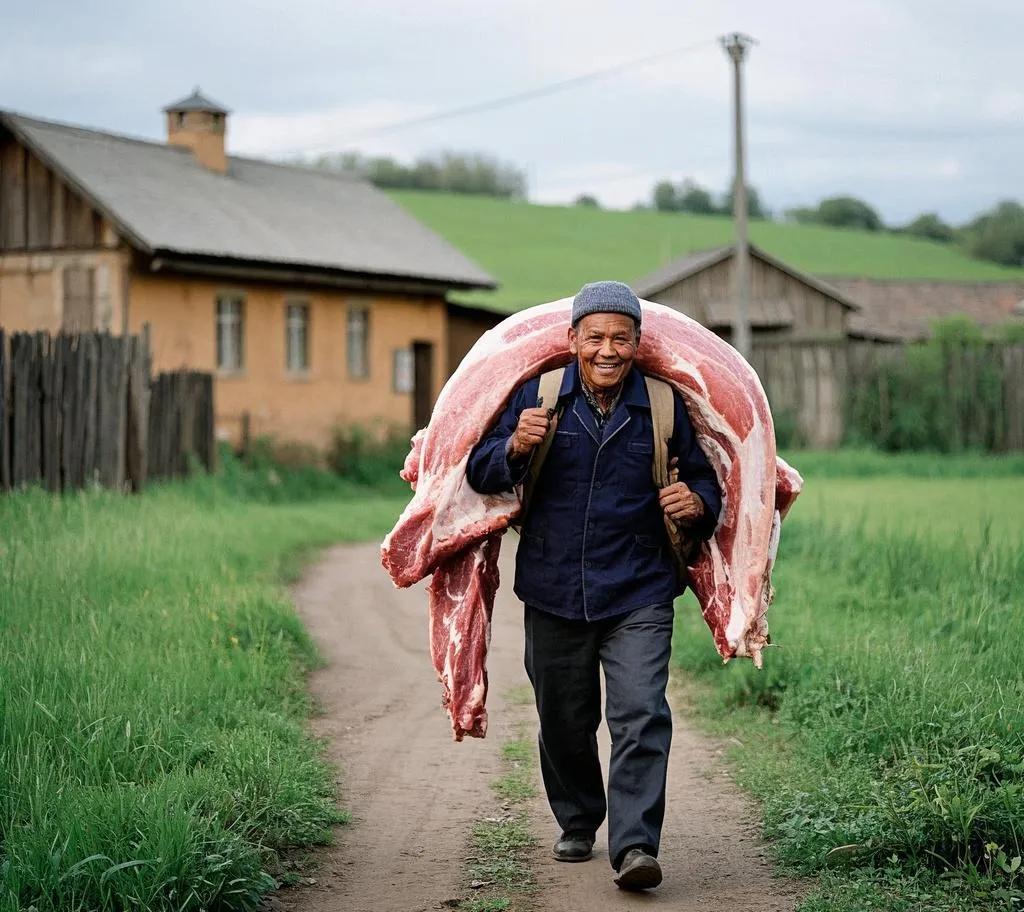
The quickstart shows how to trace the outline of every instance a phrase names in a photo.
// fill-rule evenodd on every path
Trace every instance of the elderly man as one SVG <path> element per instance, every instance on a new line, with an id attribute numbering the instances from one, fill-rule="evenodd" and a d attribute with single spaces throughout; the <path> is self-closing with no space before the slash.
<path id="1" fill-rule="evenodd" d="M 657 886 L 663 877 L 657 859 L 665 805 L 665 782 L 672 727 L 666 696 L 675 597 L 686 588 L 673 560 L 665 523 L 666 515 L 693 540 L 711 536 L 721 507 L 721 494 L 714 471 L 700 449 L 681 397 L 673 391 L 673 433 L 667 447 L 680 480 L 660 490 L 654 485 L 652 411 L 644 377 L 633 363 L 640 341 L 641 308 L 634 292 L 624 283 L 605 281 L 585 285 L 574 299 L 567 346 L 576 359 L 566 368 L 556 402 L 538 402 L 539 378 L 529 379 L 516 391 L 494 428 L 474 448 L 467 469 L 468 481 L 480 494 L 510 491 L 525 480 L 539 444 L 552 434 L 524 519 L 516 563 L 515 592 L 525 605 L 525 666 L 534 689 L 540 724 L 539 749 L 546 794 L 562 833 L 552 850 L 559 861 L 585 861 L 591 857 L 596 831 L 608 814 L 610 858 L 619 887 L 638 890 Z M 605 712 L 612 743 L 606 800 L 595 735 L 601 719 L 599 668 L 603 666 L 606 688 Z"/>

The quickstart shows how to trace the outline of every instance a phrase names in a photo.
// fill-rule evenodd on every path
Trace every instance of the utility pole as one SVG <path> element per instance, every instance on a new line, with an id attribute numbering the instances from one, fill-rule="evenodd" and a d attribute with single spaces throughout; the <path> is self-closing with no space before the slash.
<path id="1" fill-rule="evenodd" d="M 742 86 L 742 65 L 748 48 L 755 43 L 754 39 L 736 31 L 719 40 L 733 63 L 734 73 L 734 144 L 735 150 L 734 201 L 735 247 L 733 279 L 733 294 L 735 306 L 732 344 L 744 358 L 749 360 L 751 351 L 751 336 L 749 319 L 751 293 L 747 220 L 748 222 L 747 191 L 745 176 L 745 149 L 743 133 Z"/>

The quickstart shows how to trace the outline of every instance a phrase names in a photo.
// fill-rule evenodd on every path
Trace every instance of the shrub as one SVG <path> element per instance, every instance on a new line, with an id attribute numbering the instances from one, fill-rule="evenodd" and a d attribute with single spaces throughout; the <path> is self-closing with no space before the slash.
<path id="1" fill-rule="evenodd" d="M 1009 266 L 1019 266 L 1024 264 L 1024 206 L 1016 202 L 1008 200 L 1000 203 L 990 211 L 979 216 L 963 229 L 967 248 L 970 254 L 976 257 L 989 260 Z"/>
<path id="2" fill-rule="evenodd" d="M 991 357 L 991 345 L 982 335 L 981 330 L 966 317 L 954 317 L 935 323 L 931 339 L 883 354 L 860 376 L 851 380 L 846 399 L 846 443 L 854 445 L 874 444 L 886 450 L 932 450 L 951 452 L 967 449 L 996 450 L 1001 444 L 1000 430 L 1004 422 L 1003 384 L 1001 359 Z"/>
<path id="3" fill-rule="evenodd" d="M 381 433 L 375 435 L 359 424 L 335 428 L 327 457 L 328 466 L 340 476 L 366 484 L 380 483 L 397 477 L 409 449 L 408 437 L 404 431 L 394 427 L 387 428 Z"/>

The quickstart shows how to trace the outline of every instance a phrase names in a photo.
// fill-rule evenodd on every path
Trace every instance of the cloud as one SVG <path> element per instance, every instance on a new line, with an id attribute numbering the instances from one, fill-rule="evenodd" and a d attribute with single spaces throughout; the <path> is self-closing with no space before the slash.
<path id="1" fill-rule="evenodd" d="M 391 155 L 401 157 L 411 155 L 417 146 L 397 133 L 386 136 L 371 136 L 369 132 L 381 126 L 408 120 L 428 113 L 429 109 L 422 105 L 415 105 L 386 100 L 376 100 L 325 110 L 306 111 L 301 113 L 252 115 L 241 113 L 234 115 L 230 124 L 229 142 L 231 149 L 237 153 L 271 157 L 320 154 L 355 149 L 371 154 Z"/>
<path id="2" fill-rule="evenodd" d="M 518 0 L 500 5 L 454 0 L 327 4 L 319 0 L 292 0 L 286 12 L 264 0 L 183 0 L 170 6 L 150 0 L 113 0 L 100 6 L 51 0 L 6 8 L 0 38 L 0 106 L 156 138 L 163 134 L 159 106 L 199 85 L 233 110 L 228 143 L 237 152 L 273 156 L 303 150 L 355 148 L 408 159 L 444 148 L 485 152 L 527 169 L 537 199 L 568 199 L 592 191 L 607 205 L 626 205 L 646 196 L 659 177 L 695 177 L 715 192 L 724 190 L 731 168 L 731 72 L 717 37 L 738 28 L 757 38 L 745 69 L 750 178 L 775 209 L 841 192 L 860 194 L 891 219 L 932 208 L 955 221 L 1024 186 L 1024 108 L 1018 49 L 1024 6 L 1004 0 L 864 0 L 856 4 L 825 4 L 809 0 L 754 4 L 744 0 L 681 4 L 676 0 Z M 380 135 L 365 134 L 373 126 L 486 100 L 696 42 L 703 47 L 528 103 Z"/>

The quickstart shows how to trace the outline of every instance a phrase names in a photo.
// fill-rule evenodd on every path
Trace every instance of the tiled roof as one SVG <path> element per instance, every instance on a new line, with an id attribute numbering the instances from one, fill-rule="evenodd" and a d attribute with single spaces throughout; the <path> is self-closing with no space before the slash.
<path id="1" fill-rule="evenodd" d="M 907 340 L 917 340 L 927 337 L 935 320 L 961 314 L 967 316 L 983 327 L 990 327 L 1014 321 L 1024 322 L 1024 283 L 969 283 L 938 281 L 901 281 L 846 277 L 842 278 L 828 278 L 828 282 L 856 301 L 862 309 L 850 317 L 850 333 L 856 335 Z"/>

